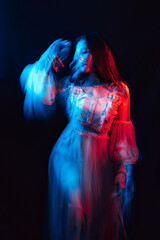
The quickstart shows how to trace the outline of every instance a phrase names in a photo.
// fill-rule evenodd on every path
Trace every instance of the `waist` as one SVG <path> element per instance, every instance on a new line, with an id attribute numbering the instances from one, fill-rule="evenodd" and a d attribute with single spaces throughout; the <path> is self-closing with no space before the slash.
<path id="1" fill-rule="evenodd" d="M 94 136 L 101 137 L 108 139 L 109 139 L 109 135 L 108 137 L 107 132 L 101 131 L 100 132 L 97 128 L 90 124 L 84 122 L 76 121 L 73 121 L 69 122 L 69 125 L 76 131 L 82 134 L 86 135 L 90 135 Z"/>

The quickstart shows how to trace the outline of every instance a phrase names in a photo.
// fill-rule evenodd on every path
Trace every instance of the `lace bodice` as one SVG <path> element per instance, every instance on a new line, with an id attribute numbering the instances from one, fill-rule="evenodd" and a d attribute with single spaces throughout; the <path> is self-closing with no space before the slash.
<path id="1" fill-rule="evenodd" d="M 122 101 L 124 96 L 124 90 L 119 91 L 116 86 L 113 82 L 112 84 L 99 85 L 87 86 L 88 87 L 71 85 L 67 102 L 67 113 L 70 121 L 74 121 L 79 122 L 88 126 L 92 129 L 98 133 L 102 133 L 106 132 L 107 133 L 110 129 L 112 123 L 117 113 L 118 108 Z"/>

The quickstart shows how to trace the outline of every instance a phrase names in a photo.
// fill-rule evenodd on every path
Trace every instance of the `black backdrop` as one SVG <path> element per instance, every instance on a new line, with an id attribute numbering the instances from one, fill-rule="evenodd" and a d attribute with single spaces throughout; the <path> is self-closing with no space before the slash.
<path id="1" fill-rule="evenodd" d="M 47 0 L 43 1 L 39 0 L 1 0 L 0 5 L 0 105 L 1 111 L 0 140 L 1 152 L 0 157 L 1 161 L 0 174 L 0 240 L 22 240 L 43 239 L 46 194 L 47 190 L 47 167 L 49 154 L 55 142 L 66 124 L 66 118 L 59 112 L 53 121 L 44 123 L 37 122 L 27 123 L 23 116 L 23 103 L 24 97 L 20 89 L 19 77 L 24 66 L 37 60 L 44 51 L 56 38 L 63 37 L 69 39 L 87 32 L 97 31 L 101 33 L 108 39 L 115 57 L 120 73 L 129 85 L 131 94 L 131 117 L 136 129 L 137 141 L 140 152 L 140 157 L 134 171 L 135 183 L 135 196 L 132 203 L 132 217 L 128 229 L 129 239 L 158 239 L 159 235 L 160 196 L 159 179 L 159 138 L 160 130 L 159 119 L 160 65 L 159 8 L 155 1 L 129 0 L 101 0 L 97 1 Z"/>

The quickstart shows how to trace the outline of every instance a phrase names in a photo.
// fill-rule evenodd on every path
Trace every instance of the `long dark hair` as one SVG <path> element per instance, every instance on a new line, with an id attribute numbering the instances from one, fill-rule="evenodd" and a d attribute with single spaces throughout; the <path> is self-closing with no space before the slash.
<path id="1" fill-rule="evenodd" d="M 117 69 L 117 67 L 114 58 L 108 45 L 106 41 L 103 36 L 98 33 L 88 33 L 88 34 L 80 36 L 80 37 L 76 39 L 76 44 L 80 39 L 85 38 L 87 41 L 88 46 L 92 54 L 92 58 L 93 70 L 99 79 L 101 83 L 111 83 L 111 82 L 115 83 L 118 87 L 123 88 L 122 82 L 123 83 L 127 84 L 126 83 L 120 75 Z"/>

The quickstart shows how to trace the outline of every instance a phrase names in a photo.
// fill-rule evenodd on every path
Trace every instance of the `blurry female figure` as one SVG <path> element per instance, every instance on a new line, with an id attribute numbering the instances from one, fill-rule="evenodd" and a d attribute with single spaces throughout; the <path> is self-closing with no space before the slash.
<path id="1" fill-rule="evenodd" d="M 65 107 L 69 122 L 54 147 L 49 160 L 48 173 L 48 221 L 49 239 L 59 240 L 63 239 L 68 240 L 95 240 L 99 239 L 104 240 L 111 240 L 126 239 L 126 237 L 121 210 L 121 197 L 125 187 L 126 177 L 128 168 L 130 173 L 133 164 L 135 164 L 138 157 L 138 150 L 136 144 L 134 127 L 130 118 L 130 102 L 129 89 L 118 73 L 115 62 L 110 50 L 103 37 L 96 33 L 82 36 L 77 40 L 73 60 L 70 65 L 72 71 L 71 75 L 63 78 L 58 81 L 56 75 L 60 68 L 64 67 L 64 63 L 68 55 L 70 44 L 68 41 L 59 40 L 51 45 L 49 49 L 43 54 L 40 60 L 22 73 L 21 82 L 25 80 L 26 98 L 30 90 L 30 96 L 28 99 L 30 106 L 26 104 L 24 108 L 32 114 L 33 109 L 37 117 L 44 116 L 54 109 L 51 108 L 56 102 L 56 97 L 62 99 L 62 103 Z M 31 86 L 29 91 L 27 88 L 27 84 Z M 47 112 L 45 106 L 48 105 Z M 40 90 L 36 91 L 39 86 Z"/>

